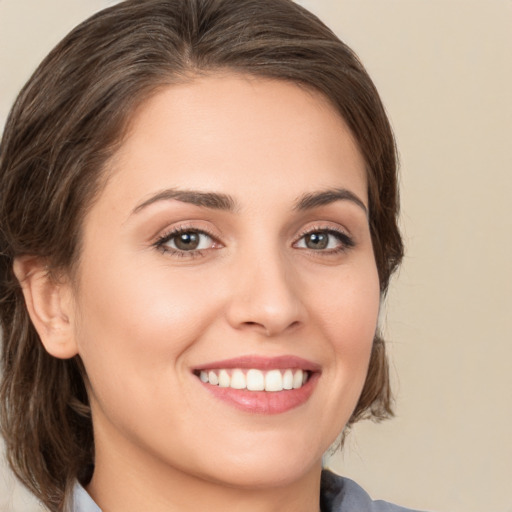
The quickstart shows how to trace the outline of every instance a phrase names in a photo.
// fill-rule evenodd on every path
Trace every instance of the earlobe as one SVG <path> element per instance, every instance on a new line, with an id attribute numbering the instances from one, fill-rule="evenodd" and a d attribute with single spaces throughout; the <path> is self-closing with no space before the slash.
<path id="1" fill-rule="evenodd" d="M 47 352 L 54 357 L 65 359 L 75 356 L 78 352 L 74 333 L 73 310 L 70 285 L 66 282 L 60 282 L 52 276 L 44 262 L 39 258 L 26 256 L 15 259 L 13 270 L 22 288 L 27 309 L 33 324 Z"/>

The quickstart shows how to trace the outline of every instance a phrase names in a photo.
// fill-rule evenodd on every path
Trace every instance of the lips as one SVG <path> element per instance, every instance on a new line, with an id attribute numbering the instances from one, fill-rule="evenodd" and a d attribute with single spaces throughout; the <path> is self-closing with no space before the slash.
<path id="1" fill-rule="evenodd" d="M 294 408 L 306 402 L 312 394 L 320 373 L 319 366 L 309 361 L 293 356 L 283 356 L 272 358 L 263 358 L 259 356 L 248 356 L 244 357 L 209 363 L 193 371 L 205 389 L 217 398 L 222 400 L 235 407 L 251 413 L 268 414 L 275 414 L 284 412 Z"/>

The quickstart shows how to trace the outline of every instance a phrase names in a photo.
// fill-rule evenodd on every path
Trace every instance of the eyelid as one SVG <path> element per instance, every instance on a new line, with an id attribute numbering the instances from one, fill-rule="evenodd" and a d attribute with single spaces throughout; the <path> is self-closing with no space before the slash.
<path id="1" fill-rule="evenodd" d="M 216 248 L 222 247 L 223 245 L 219 240 L 219 236 L 215 234 L 209 229 L 202 226 L 200 227 L 193 223 L 184 223 L 167 229 L 162 233 L 156 236 L 151 245 L 165 253 L 181 256 L 190 257 L 202 255 L 207 251 Z M 175 237 L 188 232 L 194 232 L 208 236 L 214 243 L 215 247 L 210 247 L 206 249 L 194 249 L 186 251 L 164 245 L 170 240 Z"/>
<path id="2" fill-rule="evenodd" d="M 320 221 L 315 223 L 309 223 L 306 227 L 302 228 L 296 238 L 297 240 L 306 235 L 312 233 L 319 231 L 330 231 L 339 233 L 351 238 L 353 238 L 349 230 L 342 226 L 337 223 L 326 221 Z"/>

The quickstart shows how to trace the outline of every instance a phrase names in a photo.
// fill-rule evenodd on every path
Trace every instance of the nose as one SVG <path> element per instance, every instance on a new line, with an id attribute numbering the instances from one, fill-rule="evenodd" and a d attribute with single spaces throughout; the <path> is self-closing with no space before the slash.
<path id="1" fill-rule="evenodd" d="M 238 330 L 251 330 L 268 337 L 276 336 L 296 328 L 305 322 L 306 316 L 306 310 L 302 297 L 303 290 L 290 265 L 277 255 L 266 254 L 264 257 L 250 256 L 233 268 L 234 273 L 227 312 L 228 321 L 232 327 Z"/>

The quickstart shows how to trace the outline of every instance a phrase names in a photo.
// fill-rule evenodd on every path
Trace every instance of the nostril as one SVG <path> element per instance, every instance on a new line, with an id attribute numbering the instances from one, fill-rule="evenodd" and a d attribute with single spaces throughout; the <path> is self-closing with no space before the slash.
<path id="1" fill-rule="evenodd" d="M 265 336 L 270 337 L 282 332 L 286 331 L 288 332 L 295 329 L 301 325 L 301 322 L 297 320 L 292 322 L 288 326 L 284 327 L 282 325 L 278 326 L 273 326 L 270 324 L 268 325 L 263 323 L 252 321 L 247 321 L 240 326 L 241 330 L 245 328 L 251 330 L 259 331 L 265 334 Z"/>
<path id="2" fill-rule="evenodd" d="M 252 331 L 257 331 L 261 332 L 265 334 L 265 336 L 269 336 L 270 334 L 269 329 L 264 325 L 258 322 L 252 321 L 245 321 L 241 326 L 242 329 L 246 329 Z"/>

